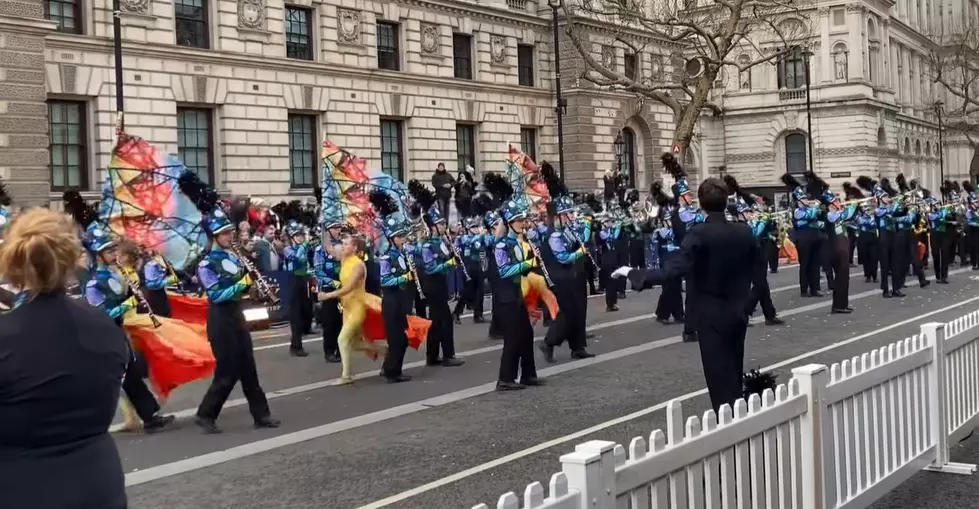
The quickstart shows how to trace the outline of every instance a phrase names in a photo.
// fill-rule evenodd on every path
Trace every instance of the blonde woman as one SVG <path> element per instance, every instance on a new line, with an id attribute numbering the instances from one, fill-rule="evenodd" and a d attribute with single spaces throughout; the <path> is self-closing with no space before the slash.
<path id="1" fill-rule="evenodd" d="M 41 208 L 29 210 L 13 220 L 0 247 L 0 276 L 20 292 L 12 309 L 0 316 L 0 393 L 0 498 L 4 507 L 29 507 L 33 509 L 64 509 L 82 507 L 121 509 L 127 506 L 121 462 L 108 430 L 113 418 L 129 356 L 126 334 L 105 313 L 79 300 L 68 297 L 65 290 L 80 254 L 72 223 L 60 213 Z"/>

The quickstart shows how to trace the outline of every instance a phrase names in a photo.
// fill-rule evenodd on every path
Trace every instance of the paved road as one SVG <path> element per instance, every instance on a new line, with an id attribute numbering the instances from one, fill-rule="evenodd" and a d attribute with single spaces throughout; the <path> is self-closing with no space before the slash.
<path id="1" fill-rule="evenodd" d="M 203 436 L 185 419 L 178 428 L 158 435 L 115 435 L 126 470 L 131 507 L 270 509 L 469 508 L 481 501 L 494 505 L 498 495 L 538 480 L 543 482 L 560 467 L 557 457 L 590 438 L 624 442 L 664 426 L 662 404 L 675 397 L 686 397 L 685 408 L 698 412 L 708 407 L 697 346 L 679 342 L 680 327 L 656 324 L 651 314 L 658 291 L 630 295 L 617 313 L 605 313 L 602 298 L 590 300 L 588 323 L 595 336 L 589 347 L 599 357 L 569 363 L 567 350 L 559 352 L 559 362 L 548 366 L 538 355 L 538 364 L 549 385 L 514 393 L 493 393 L 501 344 L 486 339 L 486 328 L 468 323 L 456 328 L 458 351 L 469 362 L 460 368 L 419 367 L 421 356 L 411 353 L 413 381 L 389 386 L 376 376 L 378 367 L 364 358 L 355 366 L 361 380 L 349 387 L 332 387 L 339 366 L 325 364 L 316 341 L 306 344 L 312 355 L 305 359 L 289 358 L 284 337 L 259 341 L 257 357 L 263 384 L 270 395 L 272 410 L 285 424 L 278 430 L 252 430 L 246 408 L 240 404 L 227 408 L 219 421 L 226 431 L 222 436 Z M 908 336 L 927 321 L 947 321 L 979 307 L 979 282 L 968 279 L 972 272 L 953 274 L 951 286 L 910 287 L 906 299 L 882 300 L 876 287 L 851 276 L 851 303 L 858 311 L 851 316 L 829 315 L 829 299 L 799 298 L 796 284 L 797 270 L 787 268 L 770 277 L 776 306 L 788 324 L 776 328 L 758 324 L 748 331 L 745 367 L 774 366 L 784 381 L 793 365 L 836 362 Z M 189 417 L 204 388 L 200 384 L 182 389 L 168 402 L 169 409 Z"/>

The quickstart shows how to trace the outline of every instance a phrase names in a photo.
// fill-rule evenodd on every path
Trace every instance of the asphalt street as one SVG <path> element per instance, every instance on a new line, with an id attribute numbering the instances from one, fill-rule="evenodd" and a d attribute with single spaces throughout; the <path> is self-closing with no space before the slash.
<path id="1" fill-rule="evenodd" d="M 708 407 L 697 345 L 679 342 L 680 325 L 658 325 L 652 315 L 658 290 L 629 295 L 616 313 L 606 313 L 602 297 L 589 300 L 588 324 L 595 335 L 588 347 L 598 357 L 570 363 L 567 349 L 558 351 L 558 363 L 548 366 L 538 353 L 538 367 L 549 385 L 513 393 L 494 393 L 501 343 L 486 339 L 486 326 L 465 322 L 456 328 L 457 351 L 468 363 L 458 368 L 425 368 L 417 351 L 406 360 L 413 381 L 390 386 L 377 376 L 378 366 L 364 357 L 356 363 L 357 382 L 349 387 L 334 386 L 340 366 L 325 363 L 316 338 L 307 338 L 308 358 L 289 357 L 286 337 L 264 334 L 268 339 L 256 339 L 256 360 L 274 414 L 284 422 L 280 429 L 254 431 L 239 391 L 219 419 L 225 434 L 205 437 L 188 421 L 207 383 L 199 383 L 177 390 L 166 407 L 182 418 L 175 429 L 155 435 L 115 434 L 125 468 L 131 508 L 380 508 L 469 508 L 482 501 L 492 506 L 504 491 L 521 492 L 530 481 L 546 482 L 561 467 L 557 457 L 590 438 L 624 443 L 664 426 L 663 404 L 673 398 L 684 398 L 685 411 L 699 413 Z M 950 320 L 979 308 L 979 281 L 971 281 L 972 271 L 954 273 L 951 285 L 910 286 L 904 299 L 882 299 L 876 284 L 865 284 L 857 268 L 850 273 L 852 315 L 829 315 L 830 298 L 800 298 L 795 267 L 769 276 L 775 305 L 787 323 L 777 328 L 756 324 L 748 332 L 745 368 L 773 366 L 783 382 L 794 365 L 837 362 L 913 334 L 921 323 Z M 979 462 L 979 444 L 955 451 Z M 907 497 L 885 507 L 901 509 L 915 507 Z"/>

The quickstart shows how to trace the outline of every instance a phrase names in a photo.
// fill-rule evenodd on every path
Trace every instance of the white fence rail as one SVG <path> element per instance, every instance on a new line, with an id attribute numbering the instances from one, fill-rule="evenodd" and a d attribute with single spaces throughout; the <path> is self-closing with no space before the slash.
<path id="1" fill-rule="evenodd" d="M 794 368 L 790 382 L 720 409 L 684 419 L 682 405 L 676 399 L 667 405 L 667 429 L 632 439 L 628 447 L 605 441 L 590 441 L 561 457 L 562 472 L 552 475 L 547 498 L 540 482 L 526 486 L 522 508 L 528 509 L 864 509 L 922 469 L 971 475 L 977 466 L 949 462 L 949 447 L 979 426 L 979 310 L 945 324 L 922 324 L 919 334 L 828 367 L 815 364 Z M 500 497 L 496 509 L 520 509 L 520 499 L 511 492 Z M 472 509 L 490 509 L 484 503 Z"/>

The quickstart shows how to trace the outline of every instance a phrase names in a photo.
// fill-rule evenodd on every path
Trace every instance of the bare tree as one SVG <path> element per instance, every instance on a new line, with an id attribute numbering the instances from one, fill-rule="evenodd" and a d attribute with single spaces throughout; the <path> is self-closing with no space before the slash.
<path id="1" fill-rule="evenodd" d="M 937 84 L 939 90 L 933 94 L 923 94 L 923 103 L 918 108 L 936 113 L 936 108 L 941 108 L 945 128 L 953 133 L 961 134 L 975 148 L 979 148 L 979 26 L 968 21 L 957 25 L 951 30 L 933 38 L 937 43 L 929 52 L 925 73 L 932 83 Z"/>
<path id="2" fill-rule="evenodd" d="M 558 0 L 567 22 L 565 31 L 580 60 L 578 77 L 597 86 L 636 93 L 642 99 L 648 98 L 667 106 L 673 113 L 675 125 L 673 140 L 684 151 L 689 147 L 699 115 L 706 110 L 716 115 L 724 113 L 711 93 L 726 67 L 741 74 L 763 63 L 776 64 L 787 52 L 796 51 L 809 39 L 812 31 L 806 16 L 802 16 L 800 0 Z M 616 46 L 639 59 L 644 54 L 652 54 L 654 64 L 649 74 L 638 73 L 627 64 L 621 70 L 613 56 Z"/>

